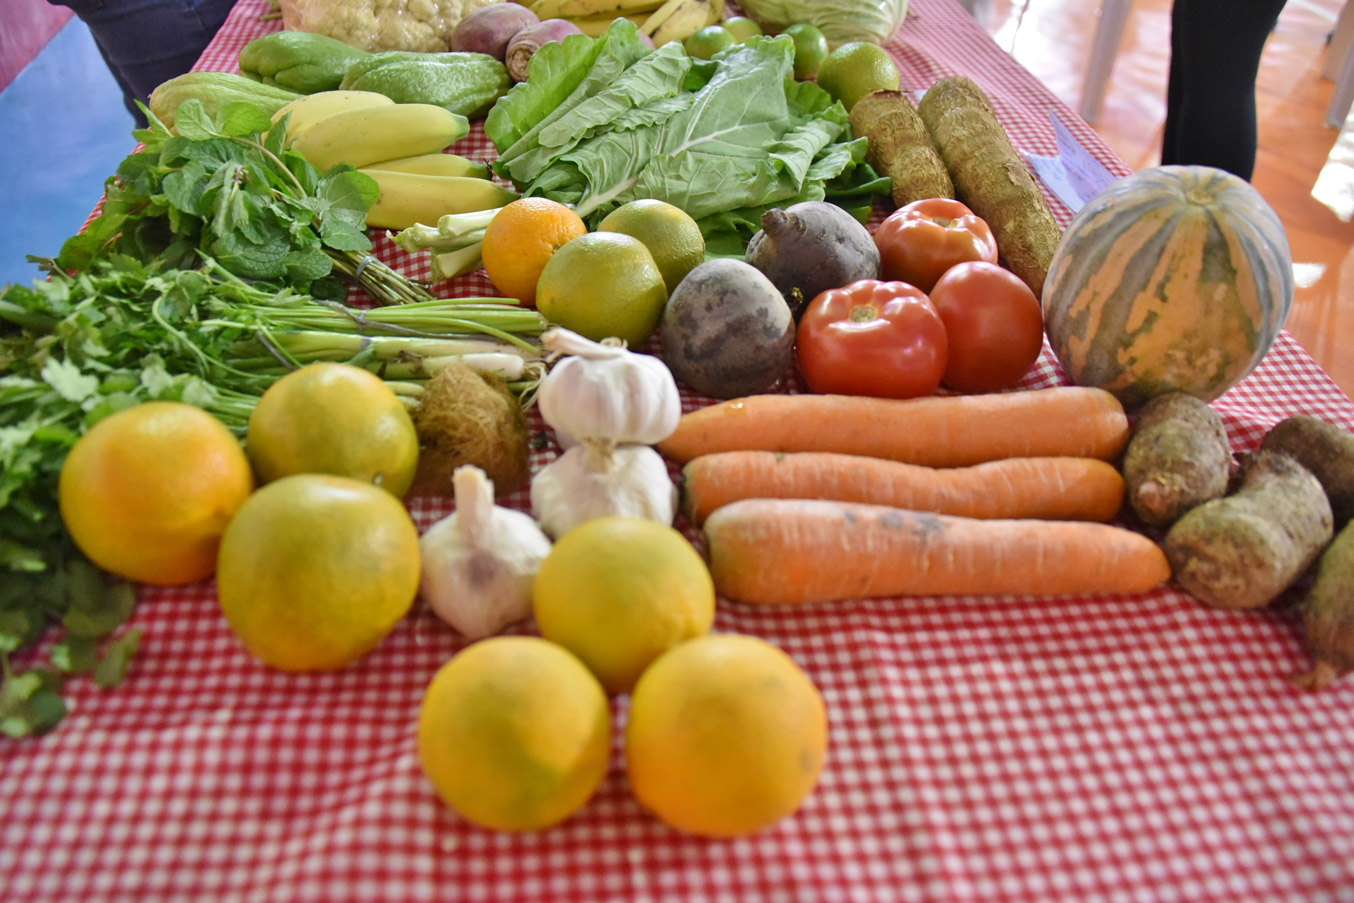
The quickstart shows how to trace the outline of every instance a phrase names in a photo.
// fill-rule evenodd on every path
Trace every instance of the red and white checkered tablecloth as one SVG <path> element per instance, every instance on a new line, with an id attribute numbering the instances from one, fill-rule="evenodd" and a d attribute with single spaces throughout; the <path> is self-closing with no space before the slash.
<path id="1" fill-rule="evenodd" d="M 597 796 L 566 824 L 541 833 L 499 834 L 474 828 L 440 804 L 416 764 L 414 724 L 424 685 L 464 643 L 421 605 L 367 658 L 340 673 L 295 675 L 270 671 L 247 656 L 227 630 L 210 584 L 142 592 L 134 622 L 145 634 L 127 681 L 111 692 L 73 681 L 71 715 L 41 739 L 0 742 L 0 899 L 8 903 L 430 901 L 1072 901 L 1076 903 L 1354 900 L 1354 677 L 1317 695 L 1296 690 L 1286 678 L 1306 664 L 1292 596 L 1259 613 L 1216 612 L 1169 588 L 1134 598 L 888 598 L 782 610 L 720 602 L 715 630 L 762 635 L 789 653 L 819 685 L 828 706 L 831 744 L 819 786 L 797 813 L 756 836 L 720 842 L 680 835 L 641 810 L 626 786 L 619 745 L 627 698 L 614 700 L 613 764 Z M 985 87 L 1019 150 L 1054 152 L 1048 113 L 1055 110 L 1085 145 L 1117 174 L 1127 171 L 1091 129 L 999 48 L 953 0 L 912 0 L 912 14 L 889 44 L 911 89 L 959 72 Z M 1216 403 L 1238 451 L 1253 448 L 1268 425 L 1293 412 L 1311 412 L 1354 427 L 1354 406 L 1286 333 L 1254 374 Z M 230 71 L 244 43 L 280 25 L 263 19 L 265 0 L 241 0 L 198 67 Z M 422 529 L 450 510 L 444 499 L 414 498 L 410 507 Z M 495 294 L 482 273 L 456 281 L 448 295 Z M 1027 385 L 1056 385 L 1063 377 L 1047 351 Z M 381 256 L 420 277 L 427 269 L 380 239 Z M 483 157 L 493 151 L 478 128 L 454 149 Z"/>

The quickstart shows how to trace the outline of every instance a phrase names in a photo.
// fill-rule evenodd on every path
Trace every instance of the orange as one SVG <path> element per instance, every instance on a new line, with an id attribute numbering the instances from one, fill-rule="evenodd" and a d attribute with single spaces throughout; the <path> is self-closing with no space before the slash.
<path id="1" fill-rule="evenodd" d="M 181 402 L 148 401 L 101 419 L 74 443 L 61 467 L 58 484 L 59 510 L 72 540 L 93 563 L 113 574 L 136 581 L 161 585 L 180 585 L 204 579 L 213 574 L 219 542 L 225 527 L 255 487 L 248 461 L 238 440 L 211 413 Z"/>
<path id="2" fill-rule="evenodd" d="M 626 773 L 637 800 L 666 823 L 684 832 L 713 837 L 732 837 L 753 833 L 792 813 L 815 787 L 827 748 L 827 723 L 823 700 L 815 685 L 785 652 L 758 637 L 718 634 L 691 639 L 667 650 L 644 671 L 634 689 L 625 734 Z"/>
<path id="3" fill-rule="evenodd" d="M 523 197 L 504 206 L 488 223 L 481 246 L 481 257 L 486 274 L 500 292 L 525 304 L 534 305 L 538 280 L 542 271 L 557 249 L 571 240 L 586 233 L 587 228 L 582 219 L 568 206 L 542 197 Z"/>
<path id="4" fill-rule="evenodd" d="M 483 640 L 469 645 L 440 668 L 425 691 L 417 726 L 417 749 L 421 768 L 444 803 L 475 824 L 498 830 L 540 830 L 565 820 L 591 798 L 605 775 L 610 753 L 610 710 L 604 690 L 583 663 L 565 649 L 537 636 L 506 636 Z"/>
<path id="5" fill-rule="evenodd" d="M 249 419 L 245 447 L 260 484 L 294 473 L 326 473 L 349 477 L 380 486 L 401 499 L 412 483 L 417 467 L 419 442 L 411 414 L 399 397 L 380 377 L 360 367 L 341 363 L 324 362 L 307 365 L 280 378 L 263 393 Z"/>
<path id="6" fill-rule="evenodd" d="M 610 693 L 630 691 L 646 666 L 661 653 L 682 640 L 708 633 L 714 619 L 716 599 L 712 578 L 699 553 L 679 531 L 668 525 L 639 517 L 607 516 L 584 521 L 561 536 L 538 567 L 532 590 L 533 612 L 542 636 L 569 649 L 588 666 Z"/>
<path id="7" fill-rule="evenodd" d="M 389 493 L 365 482 L 330 475 L 297 473 L 263 486 L 248 499 L 228 526 L 220 544 L 217 577 L 218 601 L 230 627 L 251 655 L 279 669 L 293 671 L 331 670 L 341 668 L 373 649 L 407 613 L 416 597 L 421 563 L 417 528 L 401 502 Z"/>

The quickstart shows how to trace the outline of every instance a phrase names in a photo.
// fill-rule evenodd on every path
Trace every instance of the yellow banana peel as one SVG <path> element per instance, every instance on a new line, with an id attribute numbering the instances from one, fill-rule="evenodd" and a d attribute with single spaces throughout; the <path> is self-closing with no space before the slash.
<path id="1" fill-rule="evenodd" d="M 503 206 L 519 197 L 516 192 L 488 179 L 388 171 L 369 169 L 365 173 L 375 179 L 381 192 L 367 214 L 367 227 L 403 230 L 417 223 L 437 223 L 442 215 L 488 210 Z"/>
<path id="2" fill-rule="evenodd" d="M 401 103 L 354 108 L 340 111 L 317 121 L 299 132 L 291 146 L 322 172 L 339 163 L 346 163 L 359 168 L 386 160 L 438 152 L 469 134 L 469 122 L 466 117 L 436 105 L 417 103 Z"/>

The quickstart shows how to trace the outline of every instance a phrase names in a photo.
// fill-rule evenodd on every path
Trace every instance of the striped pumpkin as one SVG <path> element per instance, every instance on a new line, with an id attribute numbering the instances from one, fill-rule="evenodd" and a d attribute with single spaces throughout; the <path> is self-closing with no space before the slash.
<path id="1" fill-rule="evenodd" d="M 1079 211 L 1066 230 L 1053 257 L 1043 295 L 1046 331 L 1052 348 L 1073 384 L 1108 389 L 1130 410 L 1158 395 L 1177 390 L 1211 401 L 1242 380 L 1268 351 L 1287 317 L 1293 298 L 1292 260 L 1286 235 L 1275 212 L 1249 183 L 1229 173 L 1203 165 L 1150 167 L 1116 181 Z"/>

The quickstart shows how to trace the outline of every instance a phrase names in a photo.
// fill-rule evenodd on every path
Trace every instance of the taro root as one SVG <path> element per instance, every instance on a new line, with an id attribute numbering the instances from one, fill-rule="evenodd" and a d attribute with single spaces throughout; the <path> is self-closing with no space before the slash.
<path id="1" fill-rule="evenodd" d="M 1162 543 L 1177 585 L 1210 607 L 1241 610 L 1263 607 L 1290 586 L 1318 557 L 1333 536 L 1331 507 L 1318 479 L 1289 455 L 1262 450 L 1247 461 L 1240 488 L 1234 494 L 1202 503 L 1176 521 Z"/>
<path id="2" fill-rule="evenodd" d="M 1294 676 L 1295 683 L 1307 689 L 1320 690 L 1344 674 L 1354 669 L 1354 522 L 1340 531 L 1321 555 L 1312 588 L 1304 603 L 1302 627 L 1314 664 L 1311 671 Z"/>
<path id="3" fill-rule="evenodd" d="M 1185 393 L 1169 393 L 1150 400 L 1135 416 L 1132 436 L 1126 449 L 1122 466 L 1126 487 L 1126 497 L 1132 509 L 1146 523 L 1153 526 L 1169 524 L 1198 504 L 1223 495 L 1227 490 L 1231 467 L 1231 454 L 1227 434 L 1220 417 L 1206 402 Z"/>
<path id="4" fill-rule="evenodd" d="M 1287 418 L 1273 426 L 1261 442 L 1261 448 L 1283 452 L 1291 456 L 1314 474 L 1321 483 L 1328 496 L 1337 528 L 1349 521 L 1354 515 L 1354 434 L 1338 426 L 1311 416 L 1302 415 Z"/>

